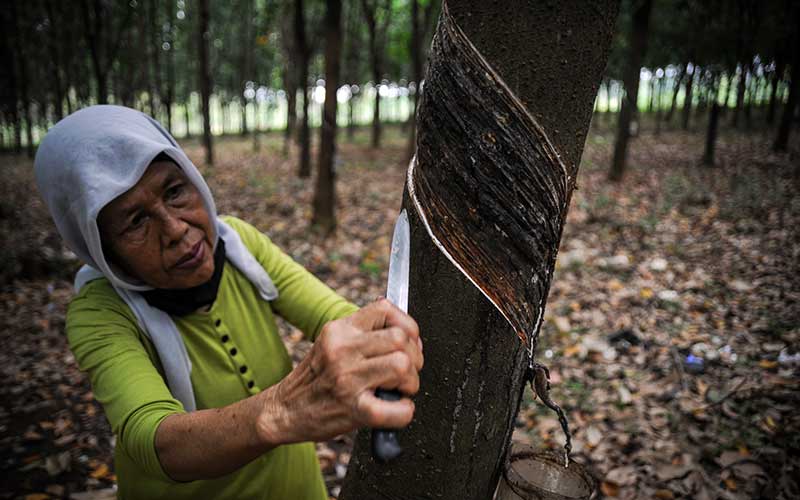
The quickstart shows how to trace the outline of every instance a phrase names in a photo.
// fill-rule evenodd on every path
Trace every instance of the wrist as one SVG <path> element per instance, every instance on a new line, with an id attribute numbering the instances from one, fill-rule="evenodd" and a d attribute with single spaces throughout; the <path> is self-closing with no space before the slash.
<path id="1" fill-rule="evenodd" d="M 288 412 L 286 406 L 282 404 L 279 394 L 281 384 L 279 383 L 265 390 L 258 396 L 259 402 L 259 409 L 255 424 L 255 433 L 260 444 L 266 448 L 271 449 L 284 444 L 291 442 L 290 435 Z"/>

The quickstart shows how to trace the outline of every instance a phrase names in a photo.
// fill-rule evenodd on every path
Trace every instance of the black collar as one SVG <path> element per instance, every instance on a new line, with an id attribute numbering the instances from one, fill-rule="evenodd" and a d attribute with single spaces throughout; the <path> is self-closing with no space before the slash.
<path id="1" fill-rule="evenodd" d="M 214 271 L 212 277 L 206 282 L 198 286 L 186 289 L 157 289 L 141 292 L 148 304 L 159 309 L 173 316 L 185 316 L 205 306 L 212 305 L 216 298 L 225 263 L 225 248 L 223 240 L 219 238 L 217 243 L 217 247 L 214 254 Z"/>

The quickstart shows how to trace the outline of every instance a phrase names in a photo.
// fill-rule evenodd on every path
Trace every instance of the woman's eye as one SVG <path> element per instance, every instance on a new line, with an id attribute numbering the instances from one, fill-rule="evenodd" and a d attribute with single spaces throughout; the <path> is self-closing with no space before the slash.
<path id="1" fill-rule="evenodd" d="M 170 187 L 166 192 L 166 197 L 171 200 L 179 197 L 184 191 L 184 184 L 177 184 Z"/>
<path id="2" fill-rule="evenodd" d="M 148 217 L 144 214 L 136 214 L 131 220 L 127 228 L 128 232 L 137 230 L 144 226 L 144 224 Z"/>

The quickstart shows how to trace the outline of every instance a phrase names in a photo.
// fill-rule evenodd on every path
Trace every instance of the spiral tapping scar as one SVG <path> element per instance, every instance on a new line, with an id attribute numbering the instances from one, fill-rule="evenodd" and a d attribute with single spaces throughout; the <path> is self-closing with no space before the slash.
<path id="1" fill-rule="evenodd" d="M 439 56 L 447 59 L 450 63 L 429 72 L 422 98 L 426 113 L 420 113 L 420 130 L 436 130 L 434 134 L 422 134 L 418 137 L 417 150 L 408 167 L 406 183 L 409 197 L 421 222 L 436 247 L 493 305 L 513 328 L 526 347 L 529 370 L 544 368 L 533 359 L 557 252 L 563 220 L 574 179 L 542 127 L 500 76 L 484 58 L 451 16 L 444 1 L 440 26 L 433 42 Z M 549 384 L 530 384 L 544 403 L 558 413 L 569 445 L 569 432 L 563 413 L 548 396 Z"/>

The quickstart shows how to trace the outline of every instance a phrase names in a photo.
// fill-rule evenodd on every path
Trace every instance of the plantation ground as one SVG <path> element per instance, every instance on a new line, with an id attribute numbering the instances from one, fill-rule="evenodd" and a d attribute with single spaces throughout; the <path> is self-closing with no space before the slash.
<path id="1" fill-rule="evenodd" d="M 620 186 L 605 181 L 614 137 L 604 128 L 590 133 L 561 248 L 537 356 L 551 368 L 554 399 L 567 409 L 574 434 L 575 459 L 588 465 L 600 484 L 600 496 L 619 498 L 797 498 L 800 494 L 799 356 L 800 318 L 800 147 L 796 140 L 790 153 L 777 155 L 769 151 L 771 135 L 722 131 L 716 168 L 701 167 L 702 135 L 668 130 L 657 137 L 645 129 L 631 145 L 629 174 Z M 35 191 L 30 160 L 3 155 L 0 188 L 0 328 L 2 385 L 0 389 L 0 498 L 62 498 L 102 498 L 113 494 L 112 435 L 85 375 L 80 372 L 64 341 L 64 316 L 77 263 L 63 247 Z M 352 143 L 342 136 L 337 164 L 339 229 L 334 237 L 323 240 L 309 226 L 313 182 L 295 177 L 294 155 L 284 159 L 279 135 L 265 137 L 257 154 L 249 137 L 218 140 L 216 166 L 202 166 L 202 150 L 194 140 L 184 143 L 189 155 L 205 173 L 221 213 L 240 216 L 267 233 L 278 245 L 344 296 L 361 305 L 384 293 L 390 236 L 403 189 L 405 140 L 399 128 L 390 128 L 383 149 L 369 150 L 367 130 L 360 130 Z M 563 440 L 555 417 L 527 393 L 513 438 L 540 446 L 559 447 Z M 344 436 L 317 447 L 325 476 L 334 497 L 346 471 L 351 438 Z M 296 361 L 310 348 L 289 325 L 280 325 L 285 342 Z"/>

